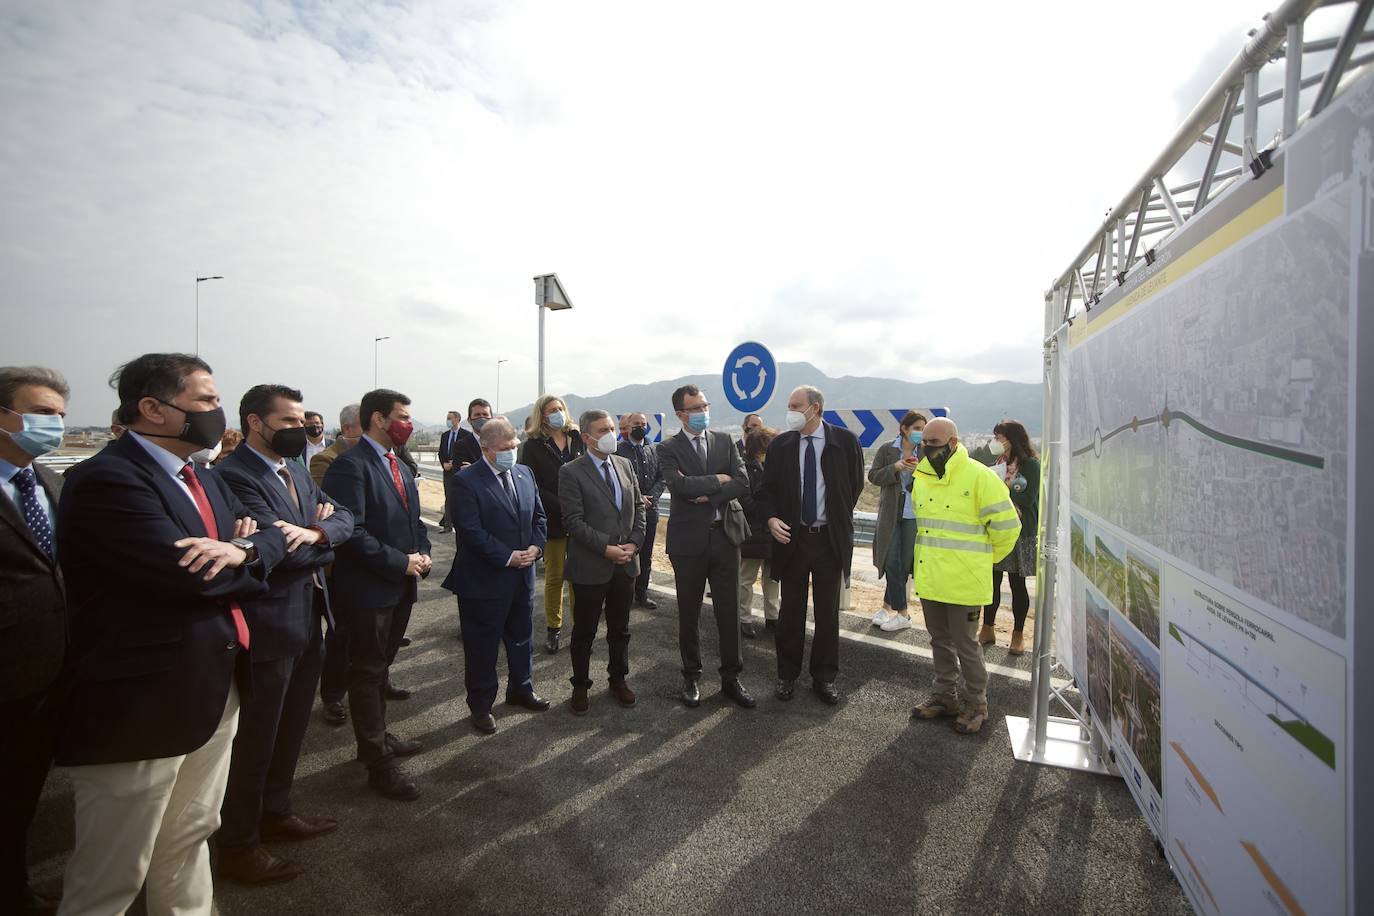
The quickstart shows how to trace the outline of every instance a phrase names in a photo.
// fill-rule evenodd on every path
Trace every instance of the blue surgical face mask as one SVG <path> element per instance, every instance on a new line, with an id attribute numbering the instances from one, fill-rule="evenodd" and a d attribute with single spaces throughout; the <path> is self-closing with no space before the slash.
<path id="1" fill-rule="evenodd" d="M 922 442 L 922 438 L 923 434 L 921 430 L 913 430 L 908 434 L 908 438 L 911 444 L 915 446 L 920 446 Z"/>
<path id="2" fill-rule="evenodd" d="M 545 420 L 548 426 L 553 429 L 562 429 L 566 424 L 566 415 L 563 411 L 558 411 L 545 417 Z"/>
<path id="3" fill-rule="evenodd" d="M 493 462 L 499 469 L 507 471 L 511 470 L 516 463 L 517 449 L 495 451 L 493 454 Z"/>
<path id="4" fill-rule="evenodd" d="M 688 423 L 689 427 L 695 431 L 704 431 L 709 427 L 710 423 L 709 411 L 704 412 L 690 413 Z"/>
<path id="5" fill-rule="evenodd" d="M 20 432 L 12 433 L 7 430 L 2 430 L 11 440 L 28 454 L 34 457 L 42 456 L 60 447 L 63 441 L 65 430 L 64 420 L 60 415 L 37 414 L 21 414 L 7 408 L 0 408 L 21 417 L 23 425 Z"/>

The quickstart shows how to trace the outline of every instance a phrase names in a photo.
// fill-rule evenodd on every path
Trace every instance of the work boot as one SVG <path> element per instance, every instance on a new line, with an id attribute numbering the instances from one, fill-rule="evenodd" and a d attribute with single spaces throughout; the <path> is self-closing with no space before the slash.
<path id="1" fill-rule="evenodd" d="M 974 734 L 980 730 L 988 717 L 988 707 L 985 703 L 970 706 L 955 720 L 954 729 L 961 734 Z"/>
<path id="2" fill-rule="evenodd" d="M 985 624 L 980 629 L 978 636 L 978 643 L 981 645 L 991 645 L 995 644 L 995 632 L 993 627 Z"/>
<path id="3" fill-rule="evenodd" d="M 912 718 L 931 719 L 943 717 L 958 716 L 960 712 L 960 705 L 956 699 L 943 696 L 933 696 L 912 708 Z"/>
<path id="4" fill-rule="evenodd" d="M 1010 644 L 1008 654 L 1012 656 L 1019 656 L 1024 654 L 1024 645 L 1023 632 L 1019 630 L 1014 630 L 1011 636 Z"/>

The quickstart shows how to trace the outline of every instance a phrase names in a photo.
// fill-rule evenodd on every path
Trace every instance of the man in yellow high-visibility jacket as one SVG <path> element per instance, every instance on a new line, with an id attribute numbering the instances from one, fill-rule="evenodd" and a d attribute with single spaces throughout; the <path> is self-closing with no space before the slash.
<path id="1" fill-rule="evenodd" d="M 935 673 L 933 695 L 913 709 L 913 717 L 927 719 L 955 715 L 955 730 L 968 735 L 978 731 L 987 719 L 987 672 L 975 633 L 982 608 L 992 600 L 992 566 L 1013 549 L 1022 527 L 1005 483 L 995 472 L 969 457 L 952 419 L 935 417 L 923 430 L 920 461 L 913 476 L 912 501 L 917 527 L 914 557 L 914 591 L 919 595 L 931 640 Z M 958 694 L 960 672 L 963 677 L 963 697 Z"/>

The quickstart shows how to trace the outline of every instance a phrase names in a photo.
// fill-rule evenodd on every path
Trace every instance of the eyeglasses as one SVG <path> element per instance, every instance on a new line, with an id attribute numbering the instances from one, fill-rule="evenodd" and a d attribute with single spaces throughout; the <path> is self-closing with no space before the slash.
<path id="1" fill-rule="evenodd" d="M 684 407 L 681 412 L 690 414 L 703 413 L 707 411 L 711 405 L 707 402 L 702 404 L 691 407 Z"/>

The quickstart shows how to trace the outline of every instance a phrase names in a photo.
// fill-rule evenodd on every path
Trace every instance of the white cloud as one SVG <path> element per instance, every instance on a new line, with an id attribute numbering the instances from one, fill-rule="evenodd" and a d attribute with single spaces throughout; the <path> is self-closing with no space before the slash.
<path id="1" fill-rule="evenodd" d="M 968 8 L 899 4 L 607 3 L 329 4 L 14 4 L 0 7 L 0 195 L 0 300 L 7 325 L 0 360 L 50 363 L 72 375 L 74 419 L 97 423 L 113 401 L 103 382 L 113 365 L 143 351 L 192 347 L 194 275 L 219 272 L 228 279 L 202 287 L 202 347 L 230 400 L 254 382 L 283 381 L 303 387 L 312 406 L 331 412 L 372 385 L 372 338 L 382 334 L 380 380 L 410 393 L 423 419 L 492 389 L 499 357 L 505 400 L 527 402 L 534 392 L 536 318 L 531 276 L 558 270 L 577 308 L 548 317 L 550 387 L 587 392 L 715 368 L 736 341 L 756 337 L 786 361 L 809 361 L 831 374 L 1036 379 L 1043 291 L 1181 119 L 1176 89 L 1194 78 L 1195 59 L 1177 51 L 1180 22 L 1206 46 L 1230 33 L 1237 48 L 1262 9 L 1238 0 L 1201 4 L 1170 0 L 1149 7 L 1089 3 Z"/>

